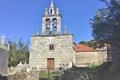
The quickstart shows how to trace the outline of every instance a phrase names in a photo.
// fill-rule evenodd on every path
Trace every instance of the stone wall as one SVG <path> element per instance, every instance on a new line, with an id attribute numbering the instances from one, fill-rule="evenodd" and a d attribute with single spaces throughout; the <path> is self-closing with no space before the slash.
<path id="1" fill-rule="evenodd" d="M 98 53 L 96 52 L 79 52 L 75 53 L 76 55 L 76 66 L 79 67 L 88 67 L 89 65 L 90 64 L 99 62 L 98 61 Z"/>
<path id="2" fill-rule="evenodd" d="M 6 80 L 39 80 L 39 72 L 35 71 L 28 72 L 30 73 L 23 71 L 25 72 L 19 72 L 12 75 L 8 75 Z"/>
<path id="3" fill-rule="evenodd" d="M 35 71 L 30 71 L 32 72 L 27 73 L 27 75 L 25 79 L 23 80 L 39 80 L 39 72 Z"/>
<path id="4" fill-rule="evenodd" d="M 108 51 L 106 50 L 98 50 L 98 57 L 99 55 L 98 59 L 98 63 L 102 64 L 103 62 L 107 62 L 108 60 Z"/>
<path id="5" fill-rule="evenodd" d="M 92 64 L 96 65 L 100 65 L 107 61 L 107 50 L 98 50 L 94 52 L 76 52 L 75 54 L 76 58 L 75 56 L 76 62 L 76 66 L 79 67 L 88 67 Z"/>
<path id="6" fill-rule="evenodd" d="M 8 62 L 9 56 L 8 51 L 0 48 L 0 75 L 6 75 L 7 74 Z"/>
<path id="7" fill-rule="evenodd" d="M 31 37 L 31 48 L 29 62 L 30 66 L 32 67 L 47 68 L 47 58 L 54 58 L 55 63 L 53 64 L 55 64 L 55 68 L 59 68 L 60 66 L 60 64 L 67 64 L 71 62 L 73 58 L 74 53 L 73 52 L 73 44 L 72 35 L 58 35 L 54 36 L 35 36 Z M 54 45 L 54 50 L 49 50 L 49 45 L 52 44 Z"/>

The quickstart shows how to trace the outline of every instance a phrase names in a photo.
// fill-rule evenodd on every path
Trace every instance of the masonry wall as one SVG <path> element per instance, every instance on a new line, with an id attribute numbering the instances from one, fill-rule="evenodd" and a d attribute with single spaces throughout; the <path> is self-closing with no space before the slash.
<path id="1" fill-rule="evenodd" d="M 98 50 L 100 51 L 92 52 L 75 52 L 76 64 L 77 67 L 88 67 L 92 64 L 96 65 L 100 65 L 105 62 L 107 61 L 107 52 L 105 49 L 104 51 Z"/>
<path id="2" fill-rule="evenodd" d="M 8 51 L 0 48 L 0 75 L 6 75 L 7 74 L 8 62 L 9 56 Z"/>
<path id="3" fill-rule="evenodd" d="M 106 50 L 98 50 L 98 53 L 99 57 L 98 58 L 99 62 L 98 63 L 102 64 L 102 63 L 107 61 L 108 59 L 108 51 Z"/>
<path id="4" fill-rule="evenodd" d="M 90 64 L 99 62 L 98 61 L 98 53 L 96 52 L 77 52 L 75 53 L 76 57 L 76 66 L 79 67 L 88 67 L 89 65 Z"/>
<path id="5" fill-rule="evenodd" d="M 54 58 L 55 62 L 55 66 L 53 67 L 58 68 L 60 67 L 60 64 L 67 64 L 71 62 L 73 58 L 73 48 L 72 35 L 59 35 L 57 36 L 37 36 L 31 37 L 31 47 L 30 56 L 29 63 L 31 67 L 39 67 L 40 69 L 45 68 L 47 68 L 47 58 Z M 49 50 L 49 46 L 50 44 L 54 44 L 54 50 Z"/>

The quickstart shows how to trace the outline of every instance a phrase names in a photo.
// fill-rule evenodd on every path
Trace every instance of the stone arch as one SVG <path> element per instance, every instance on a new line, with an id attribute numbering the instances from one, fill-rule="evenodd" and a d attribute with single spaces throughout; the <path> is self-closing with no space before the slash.
<path id="1" fill-rule="evenodd" d="M 53 18 L 52 20 L 53 32 L 56 33 L 57 31 L 57 18 Z"/>
<path id="2" fill-rule="evenodd" d="M 57 18 L 53 18 L 52 21 L 53 26 L 56 26 L 57 28 Z"/>
<path id="3" fill-rule="evenodd" d="M 53 21 L 57 21 L 57 18 L 53 18 L 52 21 L 53 23 Z"/>
<path id="4" fill-rule="evenodd" d="M 46 20 L 46 27 L 50 27 L 50 19 L 48 17 Z"/>
<path id="5" fill-rule="evenodd" d="M 46 21 L 46 33 L 49 34 L 50 30 L 50 23 L 51 23 L 49 18 L 47 18 Z"/>
<path id="6" fill-rule="evenodd" d="M 48 17 L 46 20 L 46 24 L 48 21 L 50 24 L 50 19 Z"/>

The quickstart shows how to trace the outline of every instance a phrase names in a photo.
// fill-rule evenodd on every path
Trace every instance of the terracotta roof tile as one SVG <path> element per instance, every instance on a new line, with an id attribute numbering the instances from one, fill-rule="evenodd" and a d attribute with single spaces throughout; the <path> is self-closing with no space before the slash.
<path id="1" fill-rule="evenodd" d="M 75 47 L 75 51 L 78 52 L 92 52 L 96 51 L 96 50 L 92 48 L 82 44 L 77 44 Z"/>

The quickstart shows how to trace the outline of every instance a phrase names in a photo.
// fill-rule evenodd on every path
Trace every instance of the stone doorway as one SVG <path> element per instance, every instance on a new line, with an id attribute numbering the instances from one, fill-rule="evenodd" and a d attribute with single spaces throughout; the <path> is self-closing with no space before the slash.
<path id="1" fill-rule="evenodd" d="M 47 61 L 47 69 L 54 69 L 54 58 L 48 58 Z"/>

